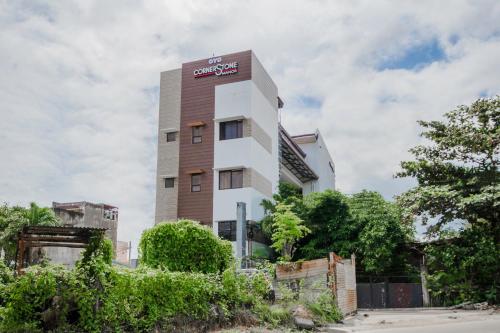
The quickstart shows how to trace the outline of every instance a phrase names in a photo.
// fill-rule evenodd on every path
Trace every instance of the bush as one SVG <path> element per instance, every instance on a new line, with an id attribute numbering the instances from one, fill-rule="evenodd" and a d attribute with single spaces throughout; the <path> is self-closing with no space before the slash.
<path id="1" fill-rule="evenodd" d="M 89 284 L 88 276 L 81 267 L 72 270 L 50 265 L 46 267 L 33 266 L 22 276 L 9 285 L 4 308 L 0 308 L 0 332 L 25 331 L 33 332 L 45 330 L 100 332 L 105 328 L 110 331 L 147 332 L 159 327 L 167 329 L 176 319 L 186 323 L 197 322 L 205 325 L 229 323 L 238 319 L 234 316 L 243 309 L 262 305 L 264 295 L 269 291 L 261 274 L 257 274 L 251 277 L 236 274 L 231 268 L 220 274 L 208 274 L 185 272 L 172 272 L 144 267 L 135 270 L 116 268 L 108 265 L 92 282 L 96 282 L 97 288 Z"/>
<path id="2" fill-rule="evenodd" d="M 261 302 L 256 305 L 253 310 L 259 319 L 261 324 L 265 324 L 272 327 L 277 327 L 283 325 L 287 325 L 291 323 L 292 317 L 290 310 L 284 307 L 278 306 L 273 306 L 266 303 Z"/>
<path id="3" fill-rule="evenodd" d="M 318 297 L 314 302 L 308 302 L 306 305 L 309 310 L 313 313 L 315 321 L 321 324 L 331 323 L 340 321 L 342 318 L 342 314 L 335 302 L 334 298 L 329 292 L 325 292 Z"/>
<path id="4" fill-rule="evenodd" d="M 141 264 L 153 268 L 165 268 L 172 271 L 199 272 L 204 273 L 214 273 L 221 272 L 230 266 L 232 259 L 232 247 L 230 242 L 222 240 L 215 235 L 208 227 L 203 226 L 196 222 L 188 220 L 181 220 L 177 222 L 163 222 L 150 229 L 143 232 L 139 246 Z"/>
<path id="5" fill-rule="evenodd" d="M 37 331 L 43 329 L 43 317 L 49 314 L 48 309 L 56 304 L 55 296 L 58 296 L 66 300 L 72 298 L 68 295 L 73 291 L 68 287 L 73 284 L 70 282 L 74 277 L 71 271 L 66 270 L 61 266 L 50 266 L 46 267 L 34 266 L 27 270 L 25 274 L 15 280 L 6 287 L 5 300 L 5 307 L 1 309 L 0 316 L 0 329 L 2 332 L 11 331 Z M 61 314 L 56 320 L 64 321 L 67 310 L 67 306 L 63 306 L 61 310 Z"/>
<path id="6" fill-rule="evenodd" d="M 429 293 L 433 299 L 445 306 L 456 304 L 468 301 L 473 302 L 480 302 L 487 301 L 492 304 L 499 304 L 498 284 L 500 280 L 500 248 L 493 235 L 488 234 L 488 232 L 479 226 L 473 226 L 464 230 L 451 234 L 449 239 L 443 238 L 442 242 L 431 243 L 425 249 L 426 258 L 429 271 L 427 278 Z"/>

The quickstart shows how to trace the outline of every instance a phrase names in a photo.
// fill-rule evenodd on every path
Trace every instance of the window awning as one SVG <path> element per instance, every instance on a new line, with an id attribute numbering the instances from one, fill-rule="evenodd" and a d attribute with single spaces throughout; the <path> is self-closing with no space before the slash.
<path id="1" fill-rule="evenodd" d="M 193 127 L 204 126 L 207 124 L 205 122 L 201 121 L 192 121 L 194 122 L 190 122 L 187 124 L 189 127 Z"/>
<path id="2" fill-rule="evenodd" d="M 186 171 L 186 174 L 201 174 L 205 172 L 203 169 L 193 169 Z"/>

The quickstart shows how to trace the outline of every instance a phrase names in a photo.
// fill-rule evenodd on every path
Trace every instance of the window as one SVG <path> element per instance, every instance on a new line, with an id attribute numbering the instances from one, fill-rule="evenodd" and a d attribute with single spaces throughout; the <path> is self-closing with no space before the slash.
<path id="1" fill-rule="evenodd" d="M 226 171 L 220 171 L 219 174 L 219 188 L 220 190 L 242 188 L 243 186 L 243 170 L 230 170 Z"/>
<path id="2" fill-rule="evenodd" d="M 195 126 L 193 127 L 192 128 L 192 143 L 194 144 L 201 143 L 202 141 L 202 126 Z"/>
<path id="3" fill-rule="evenodd" d="M 223 239 L 231 241 L 236 241 L 236 221 L 220 221 L 222 222 L 218 222 L 218 236 Z"/>
<path id="4" fill-rule="evenodd" d="M 201 190 L 201 174 L 192 174 L 191 177 L 191 192 L 200 192 Z"/>
<path id="5" fill-rule="evenodd" d="M 168 142 L 172 142 L 176 141 L 176 132 L 169 132 L 167 133 L 166 134 L 166 141 Z"/>
<path id="6" fill-rule="evenodd" d="M 176 178 L 164 178 L 165 189 L 166 188 L 173 188 L 174 186 L 174 179 Z"/>
<path id="7" fill-rule="evenodd" d="M 242 138 L 243 136 L 243 121 L 241 120 L 237 120 L 235 121 L 221 122 L 220 125 L 220 140 L 225 140 L 238 138 Z"/>

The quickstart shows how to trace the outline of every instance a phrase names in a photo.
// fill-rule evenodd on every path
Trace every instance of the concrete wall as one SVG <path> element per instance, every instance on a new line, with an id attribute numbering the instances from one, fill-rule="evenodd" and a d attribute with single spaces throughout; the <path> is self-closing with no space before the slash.
<path id="1" fill-rule="evenodd" d="M 357 309 L 356 278 L 355 267 L 355 258 L 353 254 L 351 259 L 342 259 L 335 262 L 334 270 L 335 292 L 337 304 L 344 315 L 355 312 Z"/>
<path id="2" fill-rule="evenodd" d="M 155 224 L 164 221 L 177 219 L 178 197 L 179 148 L 180 135 L 181 91 L 181 69 L 161 72 L 160 91 L 159 122 L 158 131 L 158 144 L 156 189 Z M 173 188 L 165 188 L 164 183 L 164 178 L 175 178 Z M 176 141 L 172 142 L 166 142 L 166 135 L 170 132 L 176 132 Z"/>
<path id="3" fill-rule="evenodd" d="M 278 123 L 277 108 L 270 104 L 269 100 L 260 90 L 255 83 L 249 80 L 240 82 L 216 86 L 215 112 L 214 151 L 214 221 L 236 220 L 236 201 L 247 202 L 247 219 L 258 221 L 263 217 L 263 210 L 259 205 L 263 198 L 269 198 L 276 189 L 278 184 L 278 150 L 277 129 Z M 245 185 L 249 184 L 249 188 L 222 190 L 218 190 L 218 171 L 239 168 L 245 169 Z M 239 139 L 219 140 L 219 122 L 243 118 L 250 128 L 245 131 L 248 136 Z"/>

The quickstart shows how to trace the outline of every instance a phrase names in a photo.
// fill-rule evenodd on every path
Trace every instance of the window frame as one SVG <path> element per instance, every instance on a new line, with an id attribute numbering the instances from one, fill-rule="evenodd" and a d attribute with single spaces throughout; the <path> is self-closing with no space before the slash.
<path id="1" fill-rule="evenodd" d="M 174 132 L 166 132 L 166 142 L 168 143 L 177 141 L 177 132 L 173 131 Z M 173 140 L 170 140 L 169 137 L 171 135 L 173 135 Z"/>
<path id="2" fill-rule="evenodd" d="M 174 188 L 175 186 L 175 177 L 164 177 L 164 188 Z M 167 186 L 167 180 L 172 181 L 172 186 Z"/>
<path id="3" fill-rule="evenodd" d="M 197 173 L 198 174 L 191 174 L 191 192 L 201 192 L 201 174 Z M 195 184 L 193 181 L 194 176 L 195 177 L 199 177 L 199 182 Z M 196 191 L 195 189 L 196 187 Z"/>
<path id="4" fill-rule="evenodd" d="M 193 126 L 192 129 L 192 144 L 197 144 L 202 143 L 202 130 L 203 126 Z M 199 131 L 199 132 L 195 134 L 195 131 Z"/>
<path id="5" fill-rule="evenodd" d="M 244 173 L 243 169 L 235 169 L 231 170 L 223 170 L 219 171 L 219 190 L 237 189 L 242 188 L 243 188 L 243 176 L 244 178 L 243 171 Z M 235 187 L 234 188 L 233 181 L 233 173 L 237 173 L 235 172 L 241 173 L 241 186 Z M 226 174 L 229 173 L 229 187 L 222 188 L 221 179 L 221 174 Z"/>
<path id="6" fill-rule="evenodd" d="M 243 122 L 242 118 L 237 120 L 227 121 L 219 123 L 219 139 L 220 141 L 236 139 L 244 137 L 243 136 Z M 234 137 L 226 137 L 226 126 L 229 124 L 235 124 L 236 122 L 236 136 Z"/>

